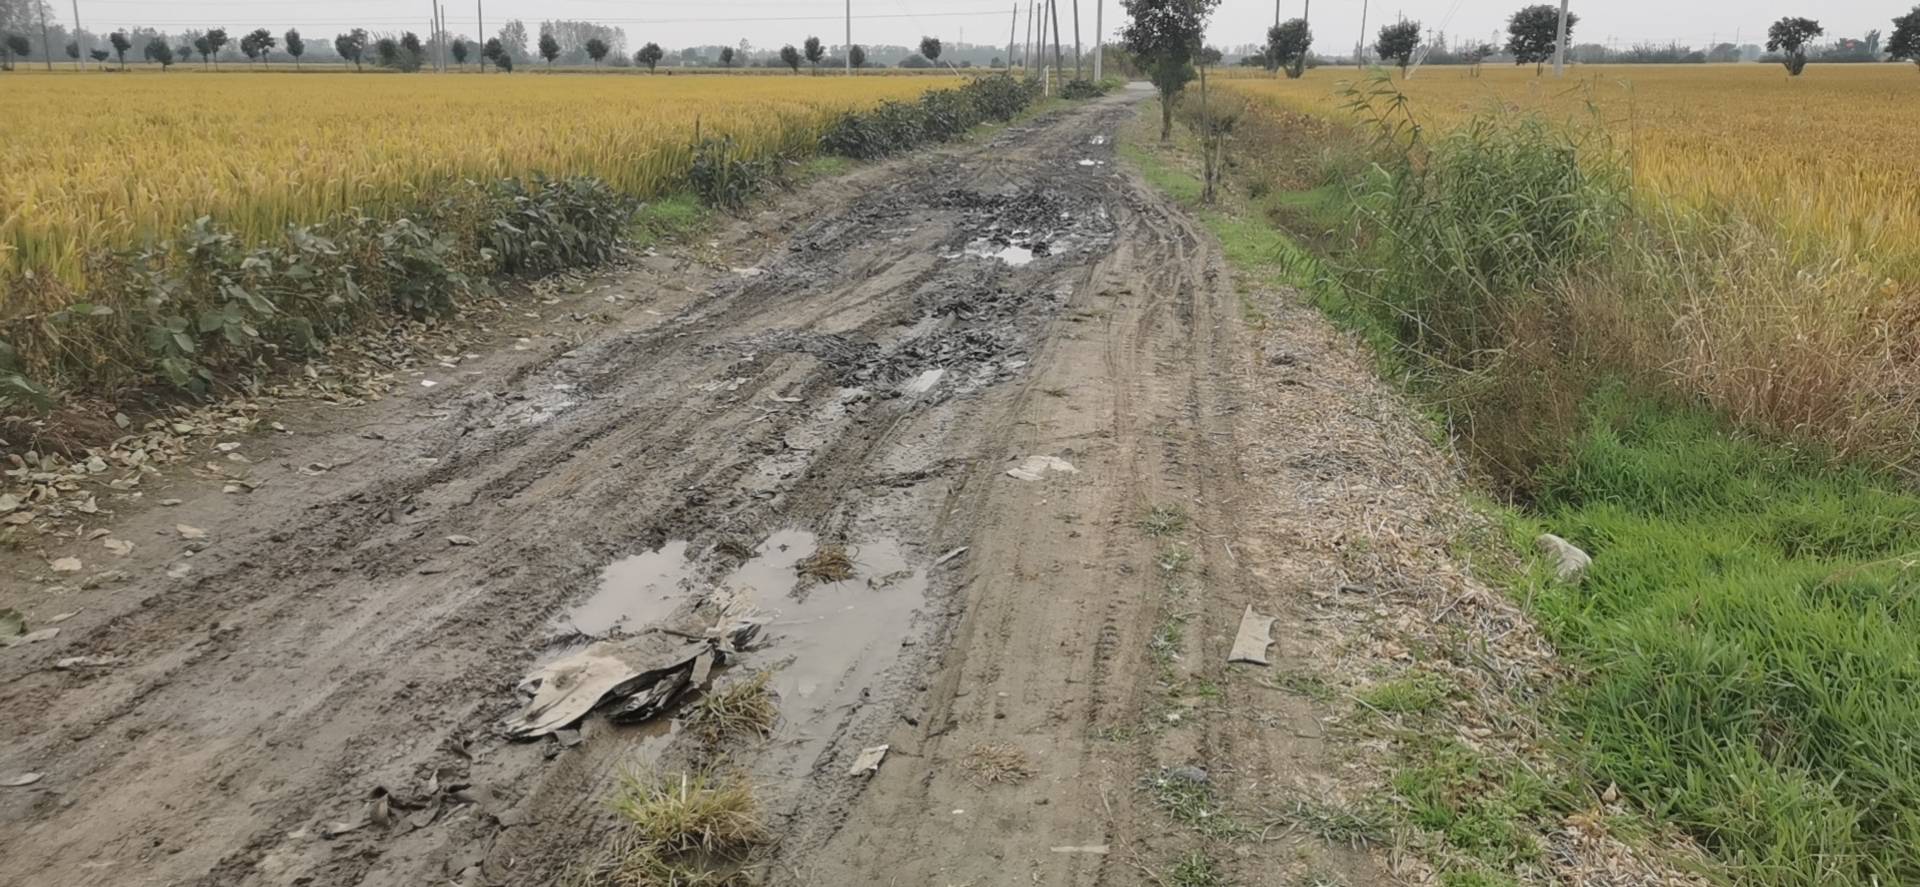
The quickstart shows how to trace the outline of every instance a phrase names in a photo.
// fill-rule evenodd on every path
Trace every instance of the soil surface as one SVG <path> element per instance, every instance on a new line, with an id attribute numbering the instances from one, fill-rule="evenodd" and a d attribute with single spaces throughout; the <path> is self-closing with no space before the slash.
<path id="1" fill-rule="evenodd" d="M 1165 801 L 1168 778 L 1203 784 L 1223 808 L 1287 810 L 1349 784 L 1310 698 L 1265 679 L 1275 672 L 1225 661 L 1246 606 L 1276 617 L 1276 669 L 1328 639 L 1310 613 L 1351 574 L 1338 541 L 1394 531 L 1377 504 L 1412 472 L 1398 447 L 1422 445 L 1366 367 L 1307 310 L 1281 315 L 1310 333 L 1257 332 L 1210 236 L 1118 160 L 1114 147 L 1145 97 L 1137 89 L 809 186 L 725 227 L 714 241 L 597 277 L 529 321 L 541 334 L 408 377 L 396 395 L 355 409 L 318 405 L 284 410 L 286 433 L 249 435 L 135 496 L 101 497 L 124 557 L 82 540 L 7 554 L 0 607 L 19 607 L 33 628 L 69 612 L 56 639 L 0 650 L 0 778 L 43 773 L 33 785 L 0 789 L 0 884 L 555 884 L 603 847 L 617 825 L 605 802 L 624 771 L 678 766 L 693 738 L 663 722 L 625 728 L 590 715 L 575 741 L 510 742 L 497 727 L 524 704 L 514 688 L 530 671 L 595 639 L 668 627 L 696 632 L 746 608 L 768 620 L 761 644 L 718 680 L 771 668 L 782 717 L 773 737 L 731 757 L 750 777 L 777 839 L 755 858 L 757 876 L 776 884 L 1149 884 L 1208 831 Z M 1244 814 L 1251 836 L 1216 856 L 1238 883 L 1382 882 L 1375 856 Z M 846 545 L 853 580 L 803 580 L 796 563 L 827 545 Z M 854 756 L 881 743 L 892 749 L 875 774 L 849 776 Z M 412 799 L 386 822 L 366 821 L 377 797 Z M 87 564 L 76 576 L 47 576 L 48 560 L 73 555 Z M 224 493 L 214 471 L 243 472 L 253 492 Z M 1019 763 L 1011 778 L 982 778 L 985 757 Z"/>

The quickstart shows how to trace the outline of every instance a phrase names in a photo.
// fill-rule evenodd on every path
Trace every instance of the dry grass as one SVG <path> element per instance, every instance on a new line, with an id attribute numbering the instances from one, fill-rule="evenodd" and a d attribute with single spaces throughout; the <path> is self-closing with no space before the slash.
<path id="1" fill-rule="evenodd" d="M 630 772 L 623 775 L 612 807 L 628 826 L 606 853 L 579 873 L 573 882 L 584 887 L 716 887 L 747 882 L 739 864 L 748 851 L 770 839 L 751 788 L 740 778 L 704 773 L 665 777 L 652 773 Z"/>
<path id="2" fill-rule="evenodd" d="M 978 743 L 972 746 L 963 759 L 963 765 L 976 785 L 1017 784 L 1032 778 L 1033 774 L 1029 758 L 1023 751 L 1009 744 Z"/>
<path id="3" fill-rule="evenodd" d="M 855 563 L 848 547 L 841 544 L 821 544 L 816 551 L 796 564 L 795 570 L 800 577 L 817 582 L 839 582 L 852 579 L 855 575 Z"/>
<path id="4" fill-rule="evenodd" d="M 708 745 L 717 745 L 736 738 L 769 736 L 779 716 L 774 692 L 769 687 L 771 673 L 763 671 L 746 680 L 736 682 L 724 689 L 708 693 L 692 706 L 686 720 L 687 729 Z"/>

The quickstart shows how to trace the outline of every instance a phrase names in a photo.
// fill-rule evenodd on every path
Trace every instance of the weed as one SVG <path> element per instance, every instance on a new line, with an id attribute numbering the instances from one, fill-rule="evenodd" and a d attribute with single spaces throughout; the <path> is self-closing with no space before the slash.
<path id="1" fill-rule="evenodd" d="M 611 806 L 626 826 L 607 851 L 574 880 L 586 887 L 727 887 L 745 881 L 736 866 L 747 850 L 769 839 L 754 798 L 744 782 L 707 773 L 668 777 L 631 771 L 623 774 Z"/>
<path id="2" fill-rule="evenodd" d="M 654 774 L 631 772 L 623 774 L 613 802 L 613 810 L 627 822 L 637 840 L 666 854 L 687 852 L 724 853 L 741 850 L 763 841 L 767 835 L 750 788 L 743 781 L 707 773 L 662 777 Z"/>
<path id="3" fill-rule="evenodd" d="M 1174 535 L 1184 531 L 1188 525 L 1189 519 L 1185 510 L 1177 505 L 1159 505 L 1149 509 L 1138 522 L 1138 527 L 1144 532 L 1156 538 Z"/>
<path id="4" fill-rule="evenodd" d="M 733 738 L 746 737 L 763 737 L 771 735 L 779 714 L 773 691 L 769 687 L 771 672 L 761 671 L 748 680 L 735 682 L 730 687 L 705 694 L 694 704 L 686 717 L 686 728 L 708 745 L 717 745 Z"/>
<path id="5" fill-rule="evenodd" d="M 1156 560 L 1156 564 L 1164 573 L 1172 574 L 1183 570 L 1192 559 L 1193 555 L 1189 547 L 1182 545 L 1171 545 L 1161 551 Z"/>
<path id="6" fill-rule="evenodd" d="M 1176 821 L 1207 837 L 1228 838 L 1241 836 L 1247 833 L 1246 827 L 1224 811 L 1214 796 L 1210 783 L 1204 775 L 1188 772 L 1190 768 L 1163 770 L 1146 780 L 1146 787 L 1160 808 Z"/>
<path id="7" fill-rule="evenodd" d="M 1201 850 L 1195 848 L 1178 858 L 1168 871 L 1166 883 L 1172 887 L 1223 887 L 1227 882 L 1210 856 Z"/>
<path id="8" fill-rule="evenodd" d="M 1413 714 L 1426 712 L 1445 699 L 1451 691 L 1450 684 L 1438 676 L 1422 673 L 1379 683 L 1360 691 L 1356 696 L 1360 701 L 1373 708 L 1386 713 Z"/>
<path id="9" fill-rule="evenodd" d="M 1269 688 L 1294 693 L 1321 704 L 1331 703 L 1337 696 L 1334 687 L 1318 675 L 1302 671 L 1283 669 L 1274 671 L 1271 677 L 1261 679 L 1258 683 Z"/>
<path id="10" fill-rule="evenodd" d="M 1274 816 L 1277 823 L 1294 826 L 1329 843 L 1357 848 L 1384 843 L 1391 834 L 1392 811 L 1377 804 L 1343 806 L 1303 798 L 1295 802 L 1291 810 Z"/>

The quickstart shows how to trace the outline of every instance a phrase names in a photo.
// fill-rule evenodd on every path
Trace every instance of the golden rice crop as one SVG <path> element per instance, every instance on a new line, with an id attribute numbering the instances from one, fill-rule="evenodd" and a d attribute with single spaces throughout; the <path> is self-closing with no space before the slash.
<path id="1" fill-rule="evenodd" d="M 1486 66 L 1477 77 L 1463 67 L 1428 67 L 1409 80 L 1394 80 L 1412 101 L 1412 111 L 1423 126 L 1445 128 L 1492 108 L 1532 111 L 1577 125 L 1602 125 L 1617 148 L 1628 151 L 1637 180 L 1663 196 L 1697 206 L 1734 206 L 1779 223 L 1795 235 L 1817 237 L 1826 245 L 1912 271 L 1920 257 L 1920 164 L 1914 160 L 1910 125 L 1904 122 L 1920 104 L 1920 82 L 1911 65 L 1813 65 L 1803 77 L 1790 79 L 1779 65 L 1580 66 L 1563 79 L 1536 76 L 1533 67 Z M 1356 69 L 1320 68 L 1297 81 L 1265 77 L 1234 77 L 1229 87 L 1294 110 L 1340 115 L 1342 84 L 1364 78 Z"/>
<path id="2" fill-rule="evenodd" d="M 807 146 L 832 114 L 953 84 L 937 77 L 741 77 L 307 74 L 175 73 L 7 75 L 0 93 L 0 118 L 15 122 L 0 139 L 0 314 L 38 307 L 9 302 L 4 281 L 24 273 L 49 274 L 69 285 L 80 285 L 87 254 L 102 248 L 130 245 L 201 216 L 211 216 L 250 238 L 269 236 L 290 223 L 314 222 L 349 207 L 404 205 L 442 182 L 468 177 L 592 174 L 628 193 L 647 198 L 673 188 L 689 167 L 695 133 L 731 136 L 753 153 Z"/>

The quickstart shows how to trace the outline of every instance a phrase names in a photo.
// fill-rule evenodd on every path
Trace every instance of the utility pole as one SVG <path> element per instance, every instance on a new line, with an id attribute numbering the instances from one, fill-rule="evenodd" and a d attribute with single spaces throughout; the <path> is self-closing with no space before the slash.
<path id="1" fill-rule="evenodd" d="M 851 17 L 851 0 L 846 0 L 845 9 L 845 35 L 846 45 L 844 50 L 846 75 L 852 76 L 853 72 L 852 62 Z"/>
<path id="2" fill-rule="evenodd" d="M 1555 76 L 1561 78 L 1564 74 L 1564 66 L 1567 47 L 1569 4 L 1570 0 L 1562 0 L 1558 22 L 1554 63 Z"/>
<path id="3" fill-rule="evenodd" d="M 1014 51 L 1017 39 L 1018 25 L 1018 1 L 1014 1 L 1010 23 L 1008 52 L 1006 68 L 1010 73 L 1014 66 Z"/>
<path id="4" fill-rule="evenodd" d="M 1033 70 L 1034 41 L 1034 25 L 1036 13 L 1037 0 L 1028 0 L 1028 12 L 1026 24 L 1026 36 L 1023 48 L 1023 66 L 1029 74 Z"/>
<path id="5" fill-rule="evenodd" d="M 78 0 L 73 0 L 73 10 L 75 22 L 73 40 L 78 50 L 75 60 L 76 68 L 84 71 L 84 61 L 90 46 L 81 44 L 81 36 L 83 32 L 78 4 Z"/>
<path id="6" fill-rule="evenodd" d="M 1103 9 L 1105 0 L 1095 0 L 1095 21 L 1096 25 L 1095 46 L 1095 54 L 1093 62 L 1093 77 L 1096 82 L 1103 81 L 1103 75 L 1104 37 L 1102 19 Z"/>
<path id="7" fill-rule="evenodd" d="M 41 17 L 42 45 L 43 58 L 47 71 L 53 71 L 53 51 L 50 45 L 48 18 L 48 5 L 43 3 L 40 5 Z"/>
<path id="8" fill-rule="evenodd" d="M 482 55 L 478 66 L 482 74 L 486 72 L 488 61 L 484 56 L 487 38 L 485 34 L 484 17 L 484 0 L 476 0 L 477 24 L 478 33 L 477 37 Z"/>
<path id="9" fill-rule="evenodd" d="M 1054 45 L 1053 50 L 1055 58 L 1054 72 L 1057 77 L 1063 69 L 1062 51 L 1057 4 L 1058 0 L 1048 0 L 1052 23 Z"/>
<path id="10" fill-rule="evenodd" d="M 1363 13 L 1361 23 L 1360 39 L 1356 46 L 1356 68 L 1365 69 L 1365 47 L 1367 16 L 1369 3 L 1363 0 Z"/>
<path id="11" fill-rule="evenodd" d="M 1080 28 L 1080 22 L 1078 10 L 1079 0 L 1073 0 L 1073 25 L 1075 34 L 1076 54 L 1075 79 L 1082 79 L 1082 61 L 1083 55 Z"/>

